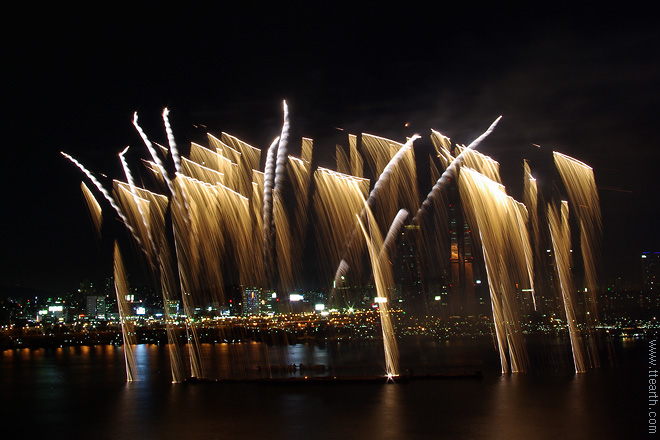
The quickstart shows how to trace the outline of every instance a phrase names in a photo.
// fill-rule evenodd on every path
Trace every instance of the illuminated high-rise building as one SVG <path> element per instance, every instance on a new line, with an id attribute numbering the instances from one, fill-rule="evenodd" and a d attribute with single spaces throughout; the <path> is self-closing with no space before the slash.
<path id="1" fill-rule="evenodd" d="M 470 314 L 476 312 L 475 282 L 474 275 L 474 259 L 472 253 L 472 245 L 471 232 L 462 215 L 462 211 L 453 204 L 449 206 L 450 224 L 450 291 L 449 289 L 451 312 L 456 315 L 461 314 Z"/>
<path id="2" fill-rule="evenodd" d="M 424 288 L 422 280 L 422 273 L 419 255 L 420 225 L 405 225 L 400 235 L 398 246 L 398 277 L 399 291 L 394 295 L 396 301 L 400 300 L 405 310 L 424 310 L 428 307 L 427 300 L 424 294 Z"/>
<path id="3" fill-rule="evenodd" d="M 641 256 L 642 266 L 642 271 L 644 288 L 651 291 L 660 289 L 660 285 L 658 284 L 660 281 L 660 252 L 643 252 Z"/>
<path id="4" fill-rule="evenodd" d="M 88 317 L 100 319 L 106 319 L 106 296 L 90 295 L 86 296 L 86 313 Z"/>
<path id="5" fill-rule="evenodd" d="M 261 314 L 262 304 L 262 289 L 258 288 L 246 288 L 243 290 L 242 307 L 242 312 L 243 316 L 257 315 Z"/>

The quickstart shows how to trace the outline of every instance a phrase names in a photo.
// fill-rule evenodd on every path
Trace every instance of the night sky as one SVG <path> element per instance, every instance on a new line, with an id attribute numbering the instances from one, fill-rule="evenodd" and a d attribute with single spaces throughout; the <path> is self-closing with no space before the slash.
<path id="1" fill-rule="evenodd" d="M 535 3 L 533 7 L 490 5 L 415 7 L 413 2 L 378 9 L 332 2 L 322 6 L 300 1 L 280 8 L 255 4 L 215 8 L 146 6 L 123 8 L 110 3 L 90 5 L 88 9 L 10 7 L 5 10 L 2 37 L 3 209 L 3 229 L 0 292 L 20 288 L 60 293 L 75 289 L 83 279 L 111 275 L 106 245 L 98 243 L 79 186 L 85 176 L 58 153 L 65 150 L 93 171 L 123 180 L 117 154 L 129 144 L 132 164 L 147 153 L 131 122 L 135 110 L 152 140 L 166 143 L 160 115 L 166 105 L 180 146 L 200 138 L 200 123 L 212 133 L 227 132 L 265 150 L 281 129 L 281 99 L 290 103 L 293 150 L 303 135 L 315 139 L 315 153 L 330 158 L 338 127 L 355 134 L 365 132 L 401 141 L 417 132 L 427 138 L 432 127 L 459 143 L 470 143 L 500 114 L 504 119 L 481 149 L 501 163 L 503 180 L 512 195 L 519 199 L 522 182 L 521 158 L 530 157 L 533 167 L 551 159 L 551 150 L 561 151 L 594 167 L 602 208 L 604 228 L 603 278 L 639 278 L 641 251 L 660 251 L 657 193 L 660 56 L 660 32 L 651 10 L 634 10 L 627 3 L 609 11 L 596 3 L 547 8 Z"/>

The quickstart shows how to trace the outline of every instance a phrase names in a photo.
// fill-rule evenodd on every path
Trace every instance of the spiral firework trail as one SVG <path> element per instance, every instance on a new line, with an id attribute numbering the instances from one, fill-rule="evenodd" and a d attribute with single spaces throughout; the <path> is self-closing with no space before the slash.
<path id="1" fill-rule="evenodd" d="M 164 164 L 160 158 L 152 143 L 148 138 L 146 134 L 143 130 L 138 123 L 138 115 L 135 111 L 133 120 L 133 124 L 142 139 L 150 154 L 153 160 L 156 164 L 172 195 L 174 191 L 170 177 L 165 168 Z"/>
<path id="2" fill-rule="evenodd" d="M 144 251 L 142 243 L 135 230 L 125 215 L 107 190 L 102 185 L 94 175 L 84 167 L 81 163 L 71 156 L 61 151 L 62 155 L 76 165 L 92 182 L 103 195 L 106 200 L 107 200 L 129 230 L 136 241 Z"/>
<path id="3" fill-rule="evenodd" d="M 155 246 L 144 210 L 137 194 L 135 182 L 125 157 L 126 152 L 128 151 L 129 147 L 127 146 L 119 155 L 125 175 L 129 185 L 130 191 L 134 199 L 135 204 L 142 220 L 142 224 L 147 232 L 148 243 L 150 247 L 149 249 L 150 255 L 155 255 Z"/>
<path id="4" fill-rule="evenodd" d="M 267 278 L 269 278 L 274 266 L 272 251 L 271 228 L 273 212 L 273 193 L 277 147 L 280 137 L 277 137 L 271 144 L 268 150 L 264 174 L 263 213 L 263 243 L 265 268 L 267 273 Z"/>
<path id="5" fill-rule="evenodd" d="M 415 215 L 414 222 L 418 222 L 421 216 L 430 209 L 431 205 L 439 198 L 439 194 L 448 183 L 450 179 L 454 178 L 457 170 L 462 162 L 466 151 L 475 149 L 480 145 L 482 141 L 492 133 L 503 116 L 499 116 L 491 125 L 487 130 L 470 144 L 457 156 L 453 160 L 443 173 L 427 196 L 422 205 Z"/>
<path id="6" fill-rule="evenodd" d="M 174 134 L 169 121 L 169 109 L 165 108 L 163 112 L 163 119 L 167 135 L 169 145 L 175 167 L 175 170 L 177 174 L 182 172 L 181 167 L 181 162 L 177 145 L 175 139 Z"/>

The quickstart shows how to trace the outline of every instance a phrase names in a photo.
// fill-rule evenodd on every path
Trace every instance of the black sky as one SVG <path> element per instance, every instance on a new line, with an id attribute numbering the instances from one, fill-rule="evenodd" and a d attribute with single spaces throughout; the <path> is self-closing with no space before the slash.
<path id="1" fill-rule="evenodd" d="M 111 273 L 104 248 L 97 243 L 78 185 L 84 176 L 58 153 L 70 153 L 93 171 L 120 178 L 117 153 L 129 144 L 136 160 L 144 149 L 130 121 L 136 110 L 153 140 L 166 142 L 159 118 L 163 107 L 169 107 L 176 137 L 182 145 L 199 134 L 192 124 L 205 124 L 212 133 L 228 132 L 264 149 L 280 130 L 282 98 L 289 103 L 295 135 L 315 138 L 317 151 L 334 148 L 334 144 L 323 145 L 323 138 L 336 127 L 403 140 L 416 132 L 426 137 L 432 127 L 460 143 L 469 143 L 499 115 L 505 116 L 482 150 L 502 163 L 503 179 L 514 195 L 521 178 L 520 157 L 540 156 L 531 143 L 575 157 L 593 166 L 604 213 L 604 276 L 639 277 L 639 252 L 659 251 L 657 177 L 657 131 L 660 66 L 659 32 L 651 12 L 626 5 L 611 9 L 587 2 L 561 6 L 508 7 L 502 4 L 422 7 L 409 2 L 404 6 L 370 7 L 330 3 L 320 6 L 294 2 L 286 6 L 252 4 L 213 7 L 143 5 L 123 8 L 109 4 L 84 9 L 11 7 L 6 10 L 2 32 L 3 174 L 5 180 L 1 286 L 30 288 L 58 292 L 74 289 L 81 280 Z"/>

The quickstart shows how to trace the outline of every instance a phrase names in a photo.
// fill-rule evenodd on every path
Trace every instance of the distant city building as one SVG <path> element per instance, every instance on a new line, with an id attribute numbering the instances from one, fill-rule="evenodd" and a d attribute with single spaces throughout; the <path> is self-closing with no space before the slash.
<path id="1" fill-rule="evenodd" d="M 397 273 L 395 275 L 398 279 L 398 286 L 393 295 L 390 293 L 389 297 L 402 301 L 403 307 L 407 310 L 426 310 L 428 306 L 426 298 L 423 291 L 423 287 L 419 247 L 419 243 L 422 239 L 420 225 L 405 225 L 399 237 L 398 252 L 398 259 L 399 265 Z"/>
<path id="2" fill-rule="evenodd" d="M 449 293 L 451 310 L 453 315 L 475 313 L 476 308 L 475 280 L 474 275 L 474 260 L 472 254 L 472 243 L 471 232 L 467 223 L 463 217 L 461 209 L 457 209 L 452 203 L 449 207 L 450 223 L 450 289 Z"/>
<path id="3" fill-rule="evenodd" d="M 101 319 L 105 319 L 107 310 L 106 307 L 106 300 L 105 296 L 90 295 L 86 297 L 86 316 Z"/>
<path id="4" fill-rule="evenodd" d="M 37 320 L 41 322 L 48 321 L 65 321 L 68 316 L 68 310 L 66 306 L 63 302 L 58 299 L 56 300 L 52 300 L 49 298 L 45 305 L 45 307 L 38 311 Z"/>
<path id="5" fill-rule="evenodd" d="M 180 313 L 181 303 L 179 300 L 168 300 L 166 304 L 166 307 L 165 312 L 170 316 L 175 316 L 179 314 Z"/>
<path id="6" fill-rule="evenodd" d="M 242 316 L 267 315 L 271 315 L 278 312 L 278 304 L 279 300 L 276 293 L 271 290 L 264 290 L 260 288 L 246 288 L 243 290 L 242 303 Z"/>
<path id="7" fill-rule="evenodd" d="M 262 291 L 260 288 L 245 288 L 243 292 L 242 305 L 242 311 L 243 316 L 259 315 L 260 311 Z"/>
<path id="8" fill-rule="evenodd" d="M 644 287 L 649 290 L 658 290 L 660 287 L 658 283 L 660 279 L 660 252 L 643 252 L 641 256 L 642 264 L 642 271 Z"/>

